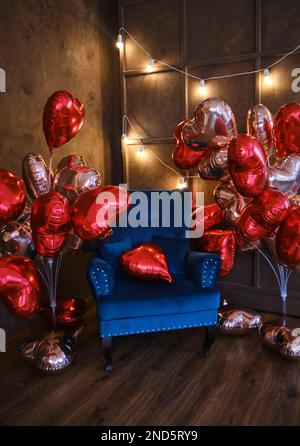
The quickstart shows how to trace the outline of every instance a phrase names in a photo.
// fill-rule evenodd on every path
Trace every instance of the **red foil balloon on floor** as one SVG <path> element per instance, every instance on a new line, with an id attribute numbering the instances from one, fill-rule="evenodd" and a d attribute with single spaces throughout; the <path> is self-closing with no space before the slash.
<path id="1" fill-rule="evenodd" d="M 39 255 L 52 257 L 60 251 L 69 233 L 71 222 L 70 208 L 67 201 L 63 196 L 56 192 L 50 192 L 39 197 L 32 202 L 31 224 L 33 241 L 35 248 Z"/>
<path id="2" fill-rule="evenodd" d="M 276 250 L 278 254 L 279 258 L 283 263 L 289 267 L 299 269 L 300 259 L 300 207 L 291 211 L 285 220 L 279 228 L 276 238 Z"/>
<path id="3" fill-rule="evenodd" d="M 45 105 L 43 116 L 43 128 L 47 144 L 50 149 L 53 149 L 59 147 L 67 142 L 77 134 L 81 128 L 83 124 L 85 113 L 85 109 L 83 104 L 79 99 L 75 98 L 67 91 L 57 91 L 50 96 Z"/>
<path id="4" fill-rule="evenodd" d="M 99 238 L 105 238 L 111 234 L 111 228 L 117 220 L 118 217 L 128 208 L 129 198 L 127 191 L 125 189 L 115 186 L 106 186 L 87 191 L 80 195 L 73 205 L 72 212 L 72 223 L 75 233 L 84 240 L 91 240 Z"/>
<path id="5" fill-rule="evenodd" d="M 228 168 L 236 188 L 240 194 L 246 197 L 254 197 L 260 194 L 265 188 L 267 181 L 267 163 L 264 150 L 257 138 L 247 135 L 239 135 L 230 142 L 228 150 Z"/>
<path id="6" fill-rule="evenodd" d="M 181 134 L 183 126 L 189 121 L 185 120 L 178 124 L 176 128 L 174 133 L 174 137 L 176 142 L 176 148 L 172 155 L 173 161 L 176 166 L 181 169 L 188 170 L 196 168 L 200 160 L 206 152 L 202 151 L 195 151 L 193 150 L 183 142 Z"/>
<path id="7" fill-rule="evenodd" d="M 123 270 L 132 276 L 147 281 L 155 281 L 162 280 L 170 283 L 172 282 L 172 278 L 169 272 L 167 261 L 162 249 L 154 243 L 148 242 L 141 245 L 131 250 L 126 252 L 121 256 L 120 261 Z"/>
<path id="8" fill-rule="evenodd" d="M 12 313 L 16 317 L 22 319 L 27 319 L 31 317 L 39 311 L 39 304 L 41 291 L 38 273 L 34 264 L 30 259 L 24 257 L 14 256 L 4 256 L 0 258 L 0 300 Z"/>
<path id="9" fill-rule="evenodd" d="M 76 298 L 69 298 L 65 299 L 58 300 L 56 308 L 56 326 L 70 326 L 75 325 L 81 322 L 82 317 L 86 309 L 86 304 L 84 300 Z M 48 306 L 49 307 L 42 308 L 41 312 L 52 326 L 53 322 L 53 318 L 52 309 Z"/>
<path id="10" fill-rule="evenodd" d="M 236 245 L 235 235 L 235 231 L 231 230 L 210 230 L 205 232 L 203 236 L 196 241 L 197 249 L 199 251 L 205 252 L 209 252 L 217 254 L 221 257 L 222 263 L 220 275 L 225 277 L 231 271 L 234 265 Z"/>
<path id="11" fill-rule="evenodd" d="M 5 169 L 0 169 L 0 222 L 8 222 L 17 218 L 22 212 L 25 206 L 26 199 L 25 186 L 23 180 L 13 173 Z"/>
<path id="12" fill-rule="evenodd" d="M 276 155 L 281 158 L 286 156 L 291 153 L 295 153 L 300 152 L 300 103 L 293 103 L 282 106 L 276 114 L 274 120 L 274 132 L 276 148 Z"/>

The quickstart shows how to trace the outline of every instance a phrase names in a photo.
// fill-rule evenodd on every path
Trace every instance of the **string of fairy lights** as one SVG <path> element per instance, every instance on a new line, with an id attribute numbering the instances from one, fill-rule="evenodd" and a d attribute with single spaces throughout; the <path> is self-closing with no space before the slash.
<path id="1" fill-rule="evenodd" d="M 150 73 L 155 72 L 155 68 L 161 66 L 177 72 L 187 77 L 199 81 L 198 88 L 199 94 L 203 97 L 205 94 L 207 85 L 207 81 L 251 75 L 261 73 L 263 74 L 263 82 L 267 85 L 272 83 L 271 69 L 280 63 L 289 56 L 293 54 L 300 49 L 300 44 L 271 64 L 265 67 L 249 71 L 240 72 L 202 78 L 191 73 L 187 72 L 156 58 L 147 51 L 142 44 L 135 39 L 125 27 L 120 27 L 116 43 L 117 48 L 122 51 L 124 47 L 124 36 L 126 36 L 149 58 L 145 68 L 146 72 Z M 182 188 L 186 187 L 186 180 L 189 176 L 184 177 L 175 169 L 166 163 L 151 149 L 143 143 L 143 138 L 135 137 L 134 140 L 138 142 L 139 147 L 135 155 L 139 158 L 143 157 L 146 151 L 148 152 L 167 168 L 175 173 L 179 177 L 178 188 Z M 122 120 L 122 142 L 126 145 L 131 142 L 126 133 L 127 123 L 134 133 L 136 131 L 130 119 L 126 113 Z"/>

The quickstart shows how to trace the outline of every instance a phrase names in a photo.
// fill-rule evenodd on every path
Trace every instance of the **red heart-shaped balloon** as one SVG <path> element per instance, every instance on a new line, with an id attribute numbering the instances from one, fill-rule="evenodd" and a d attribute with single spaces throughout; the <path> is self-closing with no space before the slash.
<path id="1" fill-rule="evenodd" d="M 185 144 L 182 139 L 182 129 L 185 124 L 190 121 L 186 120 L 179 123 L 176 128 L 174 133 L 174 137 L 176 142 L 176 148 L 173 153 L 172 156 L 173 161 L 176 166 L 181 169 L 188 170 L 196 168 L 199 162 L 205 154 L 205 151 L 195 151 Z"/>
<path id="2" fill-rule="evenodd" d="M 76 298 L 69 298 L 65 299 L 62 299 L 57 302 L 56 311 L 56 322 L 57 326 L 70 326 L 78 324 L 81 320 L 84 313 L 86 309 L 86 304 L 84 300 Z M 45 308 L 44 307 L 40 310 L 43 315 L 48 321 L 51 325 L 53 322 L 53 315 L 52 310 L 49 306 Z"/>
<path id="3" fill-rule="evenodd" d="M 276 155 L 281 158 L 286 156 L 292 153 L 298 153 L 300 150 L 300 104 L 298 103 L 285 104 L 287 105 L 282 106 L 276 114 L 274 120 L 274 132 L 276 148 Z"/>
<path id="4" fill-rule="evenodd" d="M 267 181 L 267 164 L 265 152 L 261 144 L 258 139 L 249 135 L 244 135 L 240 134 L 230 142 L 228 150 L 228 168 L 236 188 L 240 194 L 246 197 L 254 197 L 260 194 L 265 188 Z"/>
<path id="5" fill-rule="evenodd" d="M 241 214 L 237 222 L 237 226 L 238 234 L 243 238 L 253 240 L 257 240 L 260 238 L 271 235 L 284 220 L 288 214 L 290 207 L 290 201 L 285 194 L 275 189 L 268 187 L 258 196 L 253 199 L 252 202 L 247 205 Z"/>
<path id="6" fill-rule="evenodd" d="M 203 236 L 196 241 L 198 251 L 209 252 L 217 254 L 221 257 L 222 263 L 220 275 L 225 276 L 230 272 L 234 265 L 236 245 L 235 235 L 235 231 L 231 230 L 210 230 L 205 232 Z"/>
<path id="7" fill-rule="evenodd" d="M 23 210 L 25 206 L 26 199 L 25 186 L 23 180 L 13 173 L 5 169 L 0 169 L 0 222 L 7 222 L 13 220 L 19 216 Z"/>
<path id="8" fill-rule="evenodd" d="M 281 261 L 292 268 L 297 266 L 300 262 L 300 208 L 296 208 L 290 212 L 286 219 L 280 226 L 276 236 L 276 250 Z"/>
<path id="9" fill-rule="evenodd" d="M 22 319 L 27 319 L 31 317 L 37 312 L 39 311 L 39 303 L 41 291 L 38 273 L 34 264 L 33 261 L 27 258 L 18 256 L 4 256 L 0 258 L 0 299 L 3 303 L 12 313 L 16 317 Z"/>
<path id="10" fill-rule="evenodd" d="M 46 102 L 43 115 L 43 128 L 45 137 L 49 148 L 51 149 L 59 147 L 67 142 L 79 132 L 83 124 L 85 113 L 85 109 L 83 104 L 79 99 L 75 98 L 67 91 L 61 90 L 53 93 Z"/>
<path id="11" fill-rule="evenodd" d="M 114 186 L 107 186 L 105 187 L 99 187 L 95 189 L 89 190 L 81 194 L 73 204 L 72 213 L 72 223 L 75 233 L 84 240 L 92 240 L 98 238 L 105 238 L 111 234 L 111 228 L 114 224 L 119 216 L 127 209 L 129 201 L 129 196 L 126 190 L 120 187 Z"/>
<path id="12" fill-rule="evenodd" d="M 172 283 L 172 278 L 169 272 L 166 258 L 161 248 L 154 243 L 148 242 L 149 243 L 144 243 L 133 249 L 124 253 L 119 260 L 124 271 L 137 278 L 149 281 L 163 280 Z"/>
<path id="13" fill-rule="evenodd" d="M 32 206 L 31 220 L 32 236 L 35 248 L 40 255 L 45 256 L 54 256 L 60 251 L 65 241 L 70 229 L 71 221 L 71 217 L 70 208 L 66 199 L 60 194 L 54 191 L 42 195 L 33 201 Z"/>

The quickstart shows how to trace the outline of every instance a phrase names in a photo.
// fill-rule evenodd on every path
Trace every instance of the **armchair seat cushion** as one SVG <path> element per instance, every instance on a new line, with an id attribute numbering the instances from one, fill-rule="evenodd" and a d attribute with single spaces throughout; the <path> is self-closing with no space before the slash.
<path id="1" fill-rule="evenodd" d="M 161 282 L 143 282 L 126 276 L 124 272 L 119 272 L 115 285 L 114 293 L 110 296 L 106 297 L 99 297 L 97 301 L 100 320 L 109 320 L 150 316 L 161 315 L 190 313 L 209 310 L 218 308 L 220 299 L 218 290 L 211 288 L 202 289 L 183 275 L 173 275 L 173 284 Z"/>

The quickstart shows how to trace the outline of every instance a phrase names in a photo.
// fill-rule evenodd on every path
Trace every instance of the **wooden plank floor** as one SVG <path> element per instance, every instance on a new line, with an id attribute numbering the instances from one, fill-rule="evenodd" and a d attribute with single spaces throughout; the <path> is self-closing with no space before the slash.
<path id="1" fill-rule="evenodd" d="M 30 364 L 23 362 L 19 355 L 19 346 L 25 341 L 41 333 L 41 327 L 32 327 L 15 335 L 8 340 L 8 352 L 0 355 L 0 425 L 198 425 L 300 425 L 300 363 L 286 361 L 263 346 L 257 334 L 239 338 L 219 336 L 213 348 L 213 357 L 206 359 L 201 357 L 203 330 L 199 329 L 118 338 L 114 339 L 113 374 L 106 374 L 103 370 L 103 363 L 97 331 L 94 305 L 91 301 L 85 320 L 85 329 L 80 340 L 74 365 L 64 373 L 57 376 L 43 376 Z"/>

